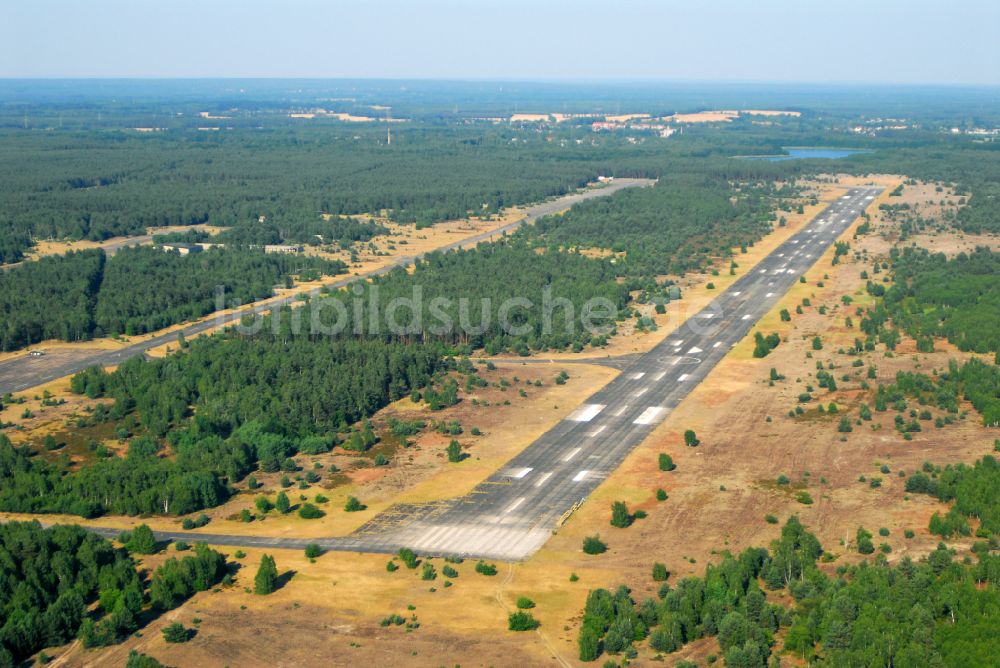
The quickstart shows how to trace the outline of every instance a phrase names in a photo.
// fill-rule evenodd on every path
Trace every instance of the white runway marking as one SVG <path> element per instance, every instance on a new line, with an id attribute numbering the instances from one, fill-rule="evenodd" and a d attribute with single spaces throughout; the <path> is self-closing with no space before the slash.
<path id="1" fill-rule="evenodd" d="M 638 372 L 630 374 L 630 378 L 634 380 L 637 380 L 642 378 L 645 374 L 645 372 Z"/>
<path id="2" fill-rule="evenodd" d="M 524 502 L 525 498 L 521 497 L 508 507 L 505 512 L 508 513 L 512 512 Z"/>
<path id="3" fill-rule="evenodd" d="M 587 435 L 590 437 L 595 437 L 597 436 L 606 429 L 606 425 L 602 425 L 600 426 L 599 426 L 594 430 Z"/>
<path id="4" fill-rule="evenodd" d="M 767 292 L 769 293 L 766 293 L 766 297 L 769 298 L 773 296 L 775 294 L 771 292 Z"/>
<path id="5" fill-rule="evenodd" d="M 570 461 L 574 457 L 580 452 L 581 448 L 576 448 L 570 452 L 561 460 L 566 462 Z"/>
<path id="6" fill-rule="evenodd" d="M 748 314 L 744 314 L 741 319 L 744 320 L 748 320 L 751 316 Z"/>
<path id="7" fill-rule="evenodd" d="M 681 361 L 680 358 L 675 358 L 672 364 L 672 366 L 675 366 Z"/>
<path id="8" fill-rule="evenodd" d="M 628 405 L 623 405 L 618 411 L 614 413 L 614 416 L 620 416 L 625 412 L 627 411 L 629 407 Z"/>
<path id="9" fill-rule="evenodd" d="M 678 377 L 678 381 L 681 382 L 685 381 L 689 376 L 689 374 L 683 374 Z"/>
<path id="10" fill-rule="evenodd" d="M 643 411 L 634 421 L 633 424 L 644 425 L 648 425 L 654 423 L 667 408 L 660 406 L 650 406 Z"/>
<path id="11" fill-rule="evenodd" d="M 715 314 L 710 312 L 705 312 L 707 313 L 702 313 L 697 317 L 704 318 L 713 318 Z"/>
<path id="12" fill-rule="evenodd" d="M 718 348 L 721 344 L 721 342 L 715 342 L 712 347 L 714 348 Z"/>
<path id="13" fill-rule="evenodd" d="M 548 472 L 544 474 L 543 474 L 535 484 L 535 487 L 540 487 L 552 474 L 552 472 Z"/>
<path id="14" fill-rule="evenodd" d="M 589 422 L 601 412 L 607 405 L 593 404 L 584 404 L 570 415 L 567 419 L 572 421 L 583 422 Z"/>
<path id="15" fill-rule="evenodd" d="M 573 478 L 573 482 L 579 482 L 585 479 L 589 472 L 588 470 L 582 470 L 576 474 Z"/>
<path id="16" fill-rule="evenodd" d="M 644 394 L 648 391 L 648 388 L 643 388 L 633 393 L 633 396 L 638 397 L 642 396 Z"/>
<path id="17" fill-rule="evenodd" d="M 688 354 L 694 354 L 703 352 L 704 351 L 700 348 L 696 347 L 692 347 L 688 352 Z"/>
<path id="18" fill-rule="evenodd" d="M 523 478 L 534 469 L 528 467 L 522 469 L 516 474 L 512 477 L 519 479 Z"/>
<path id="19" fill-rule="evenodd" d="M 736 291 L 732 293 L 734 297 L 735 296 L 739 296 L 741 293 L 741 291 Z"/>
<path id="20" fill-rule="evenodd" d="M 675 340 L 670 342 L 670 345 L 677 347 L 682 346 L 684 341 L 682 340 Z"/>
<path id="21" fill-rule="evenodd" d="M 656 374 L 653 379 L 654 381 L 658 381 L 662 380 L 666 373 L 667 372 L 661 372 L 657 374 Z"/>

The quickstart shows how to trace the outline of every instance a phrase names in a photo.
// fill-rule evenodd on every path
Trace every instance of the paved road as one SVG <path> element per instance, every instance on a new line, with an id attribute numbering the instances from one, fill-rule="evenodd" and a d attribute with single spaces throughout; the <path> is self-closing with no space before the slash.
<path id="1" fill-rule="evenodd" d="M 626 456 L 654 430 L 680 402 L 757 323 L 882 191 L 877 188 L 852 188 L 724 292 L 714 302 L 688 320 L 671 337 L 636 359 L 615 379 L 466 496 L 427 504 L 393 506 L 347 537 L 326 539 L 296 539 L 181 532 L 157 532 L 158 540 L 201 540 L 222 545 L 299 549 L 314 542 L 329 550 L 392 553 L 405 546 L 425 555 L 493 558 L 513 561 L 526 558 L 539 549 L 567 515 L 619 466 Z M 94 529 L 105 536 L 117 535 L 118 529 Z"/>
<path id="2" fill-rule="evenodd" d="M 25 355 L 0 363 L 0 394 L 22 391 L 76 373 L 93 365 L 114 366 L 156 347 L 176 341 L 179 333 L 175 331 L 116 350 L 106 351 L 97 350 L 59 351 L 37 358 Z M 522 225 L 531 223 L 541 217 L 565 210 L 579 202 L 597 197 L 604 197 L 625 188 L 652 185 L 653 181 L 646 179 L 619 179 L 606 186 L 577 192 L 525 208 L 526 216 L 497 230 L 483 233 L 444 245 L 437 250 L 449 250 L 460 247 L 469 247 L 504 232 L 512 231 Z M 234 314 L 208 318 L 183 329 L 184 337 L 189 338 L 217 327 L 238 322 L 245 315 L 266 312 L 297 300 L 297 293 L 251 307 Z M 410 265 L 425 255 L 400 257 L 391 265 L 357 276 L 344 277 L 330 282 L 325 287 L 334 289 L 346 286 L 356 281 L 384 274 L 398 267 Z M 313 295 L 320 293 L 320 287 L 308 292 Z"/>

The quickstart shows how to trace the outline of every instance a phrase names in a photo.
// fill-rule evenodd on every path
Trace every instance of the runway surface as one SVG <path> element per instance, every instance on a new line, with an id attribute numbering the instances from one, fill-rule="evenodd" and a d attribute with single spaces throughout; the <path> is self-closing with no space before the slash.
<path id="1" fill-rule="evenodd" d="M 130 358 L 162 345 L 176 342 L 179 332 L 174 331 L 148 340 L 115 350 L 56 350 L 39 357 L 32 357 L 27 354 L 0 363 L 0 394 L 23 391 L 75 373 L 94 365 L 115 366 Z M 524 208 L 526 216 L 495 230 L 464 238 L 436 249 L 440 251 L 472 246 L 480 242 L 533 222 L 539 218 L 566 210 L 574 204 L 590 199 L 607 196 L 625 188 L 653 185 L 652 179 L 617 179 L 606 186 L 573 193 Z M 223 316 L 210 317 L 181 330 L 187 339 L 218 327 L 236 323 L 245 315 L 267 312 L 286 304 L 298 301 L 298 294 L 293 294 Z M 356 281 L 384 274 L 402 266 L 407 266 L 422 258 L 424 254 L 397 258 L 395 262 L 380 269 L 360 275 L 353 275 L 328 282 L 324 287 L 334 289 L 344 287 Z M 307 292 L 311 295 L 319 294 L 320 287 Z M 127 245 L 127 240 L 118 245 Z"/>
<path id="2" fill-rule="evenodd" d="M 674 334 L 626 366 L 621 374 L 466 496 L 434 503 L 393 506 L 347 537 L 327 539 L 297 539 L 205 534 L 191 532 L 157 533 L 159 539 L 205 540 L 215 544 L 298 549 L 314 542 L 329 550 L 394 553 L 403 546 L 425 555 L 493 558 L 510 561 L 522 560 L 537 551 L 571 511 L 620 465 L 627 455 L 644 440 L 757 322 L 877 197 L 880 188 L 854 188 L 838 199 L 702 310 L 682 324 Z M 118 530 L 100 530 L 106 535 L 116 535 Z"/>

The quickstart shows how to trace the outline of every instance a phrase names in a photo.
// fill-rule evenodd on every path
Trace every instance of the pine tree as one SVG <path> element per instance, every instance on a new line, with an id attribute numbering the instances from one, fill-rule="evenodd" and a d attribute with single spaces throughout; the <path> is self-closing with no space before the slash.
<path id="1" fill-rule="evenodd" d="M 254 580 L 254 593 L 260 595 L 266 595 L 271 593 L 276 589 L 278 576 L 275 561 L 270 555 L 264 554 L 262 556 L 259 568 Z"/>

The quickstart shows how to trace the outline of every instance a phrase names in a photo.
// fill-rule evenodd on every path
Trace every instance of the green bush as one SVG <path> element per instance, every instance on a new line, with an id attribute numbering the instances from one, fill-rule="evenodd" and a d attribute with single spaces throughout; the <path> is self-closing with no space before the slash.
<path id="1" fill-rule="evenodd" d="M 583 552 L 590 555 L 596 555 L 604 553 L 607 549 L 606 544 L 600 540 L 599 536 L 589 536 L 584 539 L 583 544 Z"/>
<path id="2" fill-rule="evenodd" d="M 508 629 L 512 631 L 529 631 L 538 628 L 540 624 L 530 613 L 519 611 L 510 614 L 508 618 Z"/>

